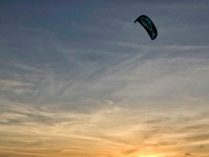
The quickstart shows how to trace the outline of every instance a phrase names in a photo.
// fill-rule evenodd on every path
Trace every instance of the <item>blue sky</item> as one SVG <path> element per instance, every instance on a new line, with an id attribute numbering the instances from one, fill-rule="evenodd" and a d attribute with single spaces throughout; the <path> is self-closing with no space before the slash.
<path id="1" fill-rule="evenodd" d="M 209 145 L 207 126 L 209 119 L 207 114 L 209 110 L 209 79 L 209 47 L 208 43 L 209 25 L 208 19 L 209 11 L 209 1 L 191 1 L 187 0 L 170 2 L 161 0 L 157 1 L 74 1 L 28 1 L 21 0 L 17 1 L 0 1 L 0 118 L 0 137 L 7 141 L 0 144 L 0 151 L 4 155 L 17 155 L 23 153 L 20 147 L 41 142 L 36 151 L 42 146 L 49 142 L 42 139 L 37 140 L 36 136 L 61 139 L 66 136 L 66 142 L 58 148 L 59 152 L 66 152 L 73 156 L 72 151 L 65 151 L 67 142 L 70 148 L 75 144 L 69 143 L 71 136 L 80 137 L 84 139 L 94 138 L 98 143 L 103 144 L 107 134 L 114 144 L 125 144 L 117 141 L 118 137 L 130 139 L 130 144 L 126 148 L 133 150 L 133 155 L 139 151 L 138 147 L 146 147 L 146 138 L 159 142 L 164 140 L 168 142 L 177 141 L 180 134 L 177 125 L 181 123 L 182 128 L 185 132 L 185 136 L 181 134 L 182 138 L 190 141 L 181 145 L 182 152 L 178 152 L 176 147 L 170 155 L 174 157 L 188 151 L 199 152 L 187 144 L 189 143 Z M 153 20 L 158 30 L 159 35 L 156 40 L 152 41 L 144 29 L 138 24 L 134 24 L 134 20 L 141 14 L 146 14 Z M 171 136 L 172 140 L 158 139 L 158 135 L 167 136 L 167 132 L 159 128 L 175 129 L 176 135 Z M 80 148 L 76 155 L 81 157 L 85 146 L 83 142 L 76 141 Z M 188 123 L 191 127 L 202 126 L 197 132 L 189 129 Z M 151 137 L 153 127 L 158 127 L 157 135 Z M 145 142 L 139 143 L 135 142 L 133 137 L 140 137 Z M 114 149 L 121 153 L 119 146 L 111 145 L 110 150 Z M 51 131 L 47 137 L 43 129 L 49 127 Z M 24 142 L 20 139 L 24 134 L 25 139 L 30 139 L 30 142 Z M 143 134 L 135 133 L 142 128 L 146 128 Z M 85 143 L 93 144 L 91 151 L 96 141 L 90 140 Z M 205 151 L 198 155 L 207 156 L 209 151 Z M 196 139 L 196 135 L 203 137 L 208 140 Z M 92 155 L 104 156 L 101 151 Z M 26 155 L 30 154 L 32 150 L 28 149 Z M 92 126 L 96 131 L 90 132 Z M 11 141 L 17 141 L 14 146 Z M 106 149 L 106 144 L 101 146 Z M 10 138 L 14 134 L 14 139 Z M 107 129 L 111 126 L 112 130 Z M 165 151 L 164 155 L 169 152 Z"/>

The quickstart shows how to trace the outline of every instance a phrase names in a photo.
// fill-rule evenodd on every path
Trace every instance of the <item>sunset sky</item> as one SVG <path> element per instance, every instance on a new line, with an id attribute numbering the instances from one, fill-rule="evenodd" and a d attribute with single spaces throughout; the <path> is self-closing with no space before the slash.
<path id="1" fill-rule="evenodd" d="M 128 1 L 122 0 L 73 0 L 0 0 L 0 157 L 209 157 L 209 0 L 132 0 Z M 148 15 L 153 21 L 158 29 L 159 35 L 155 40 L 151 40 L 143 27 L 133 22 L 138 16 L 143 14 Z"/>

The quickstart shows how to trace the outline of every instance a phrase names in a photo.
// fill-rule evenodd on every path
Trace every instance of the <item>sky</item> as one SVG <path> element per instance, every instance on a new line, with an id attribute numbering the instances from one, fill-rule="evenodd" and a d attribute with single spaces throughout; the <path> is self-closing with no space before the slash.
<path id="1" fill-rule="evenodd" d="M 25 0 L 0 0 L 0 157 L 7 157 L 155 157 L 209 157 L 209 151 L 209 28 L 209 1 L 185 0 L 168 1 L 164 0 L 97 1 L 93 0 L 84 1 L 80 0 L 73 1 Z M 142 26 L 133 21 L 142 14 L 148 15 L 154 22 L 158 30 L 158 37 L 152 41 Z"/>

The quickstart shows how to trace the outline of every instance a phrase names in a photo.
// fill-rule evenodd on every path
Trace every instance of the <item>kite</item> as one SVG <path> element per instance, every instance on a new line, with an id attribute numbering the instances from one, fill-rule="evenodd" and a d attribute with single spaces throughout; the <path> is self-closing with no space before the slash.
<path id="1" fill-rule="evenodd" d="M 134 22 L 134 23 L 139 22 L 145 29 L 149 35 L 151 39 L 152 40 L 153 40 L 157 37 L 158 33 L 156 28 L 154 24 L 151 19 L 147 16 L 146 15 L 142 15 L 138 17 Z"/>

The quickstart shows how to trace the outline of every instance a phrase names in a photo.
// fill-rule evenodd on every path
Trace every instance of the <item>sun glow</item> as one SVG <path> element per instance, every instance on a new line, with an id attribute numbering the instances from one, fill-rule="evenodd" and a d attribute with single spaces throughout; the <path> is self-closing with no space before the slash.
<path id="1" fill-rule="evenodd" d="M 148 154 L 144 155 L 146 154 L 141 154 L 137 156 L 140 157 L 163 157 L 161 155 L 157 154 L 153 154 L 149 155 L 151 154 L 147 155 Z"/>
<path id="2" fill-rule="evenodd" d="M 140 155 L 137 157 L 161 157 L 158 155 Z"/>

